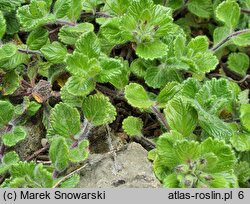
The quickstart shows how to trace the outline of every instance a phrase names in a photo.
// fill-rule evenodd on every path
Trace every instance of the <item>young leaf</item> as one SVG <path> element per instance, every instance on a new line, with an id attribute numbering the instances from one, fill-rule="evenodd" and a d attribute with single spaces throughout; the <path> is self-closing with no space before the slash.
<path id="1" fill-rule="evenodd" d="M 20 159 L 17 153 L 13 151 L 6 153 L 2 159 L 1 158 L 0 171 L 0 175 L 2 175 L 10 169 L 12 165 L 13 165 L 19 161 Z"/>
<path id="2" fill-rule="evenodd" d="M 149 59 L 152 60 L 156 58 L 160 58 L 167 55 L 168 47 L 168 46 L 159 40 L 156 40 L 152 42 L 147 42 L 139 44 L 136 49 L 136 54 L 140 57 L 145 59 Z"/>
<path id="3" fill-rule="evenodd" d="M 4 75 L 4 76 L 2 80 L 2 85 L 0 85 L 0 87 L 2 95 L 9 95 L 13 93 L 19 86 L 19 77 L 15 70 L 13 70 L 8 72 Z"/>
<path id="4" fill-rule="evenodd" d="M 94 31 L 94 27 L 93 24 L 89 23 L 85 22 L 87 23 L 80 23 L 73 27 L 71 26 L 65 25 L 62 27 L 61 28 L 59 34 L 58 34 L 60 41 L 66 44 L 70 45 L 74 45 L 79 38 L 82 34 L 85 34 L 89 32 L 93 32 Z"/>
<path id="5" fill-rule="evenodd" d="M 25 139 L 27 135 L 27 134 L 23 127 L 19 126 L 15 126 L 11 132 L 8 132 L 2 135 L 2 139 L 4 144 L 9 147 L 15 146 L 17 143 Z"/>
<path id="6" fill-rule="evenodd" d="M 6 183 L 6 187 L 13 188 L 19 188 L 23 187 L 23 188 L 27 187 L 38 188 L 51 188 L 53 184 L 53 181 L 52 174 L 47 171 L 43 166 L 44 165 L 40 164 L 37 165 L 33 162 L 22 162 L 20 161 L 12 166 L 10 172 L 11 176 L 10 180 Z"/>
<path id="7" fill-rule="evenodd" d="M 69 153 L 69 151 L 65 138 L 61 137 L 56 137 L 58 138 L 53 139 L 51 145 L 50 144 L 49 155 L 50 159 L 52 162 L 57 171 L 61 172 L 62 171 L 66 169 L 68 165 Z"/>
<path id="8" fill-rule="evenodd" d="M 230 0 L 225 0 L 227 1 L 223 1 L 216 9 L 216 16 L 219 20 L 223 22 L 229 27 L 233 30 L 234 29 L 235 29 L 238 23 L 240 16 L 240 8 L 237 2 Z M 227 11 L 231 10 L 230 11 L 230 12 Z"/>
<path id="9" fill-rule="evenodd" d="M 60 94 L 62 101 L 72 107 L 81 107 L 84 99 L 84 96 L 76 96 L 72 94 L 70 94 L 68 90 L 66 85 L 61 88 Z"/>
<path id="10" fill-rule="evenodd" d="M 12 57 L 14 56 L 17 50 L 17 48 L 14 44 L 10 44 L 9 42 L 9 44 L 5 44 L 0 47 L 0 63 L 1 67 L 3 63 L 4 63 Z"/>
<path id="11" fill-rule="evenodd" d="M 241 152 L 250 151 L 250 133 L 248 132 L 244 132 L 242 133 L 234 133 L 234 134 L 230 141 L 231 141 L 232 145 L 236 150 Z"/>
<path id="12" fill-rule="evenodd" d="M 0 127 L 1 128 L 6 125 L 8 124 L 8 123 L 12 118 L 14 114 L 14 109 L 13 105 L 9 102 L 8 101 L 4 101 L 0 100 Z"/>
<path id="13" fill-rule="evenodd" d="M 147 93 L 141 85 L 135 83 L 131 83 L 125 87 L 125 96 L 129 104 L 130 104 L 135 107 L 140 108 L 144 108 L 144 109 L 148 108 L 153 105 L 154 102 L 150 100 L 150 99 Z"/>
<path id="14" fill-rule="evenodd" d="M 0 8 L 0 40 L 2 38 L 5 33 L 6 29 L 6 22 L 2 12 Z"/>
<path id="15" fill-rule="evenodd" d="M 74 188 L 76 187 L 80 180 L 80 176 L 79 175 L 75 173 L 75 174 L 63 182 L 61 183 L 59 187 L 62 188 Z"/>
<path id="16" fill-rule="evenodd" d="M 208 135 L 209 136 L 220 139 L 228 141 L 233 134 L 233 133 L 231 129 L 228 124 L 219 119 L 218 117 L 209 113 L 205 110 L 195 101 L 191 101 L 191 103 L 190 104 L 197 110 L 198 114 L 198 118 L 199 124 L 202 128 Z"/>
<path id="17" fill-rule="evenodd" d="M 69 93 L 76 96 L 85 96 L 89 94 L 90 92 L 94 90 L 95 86 L 95 82 L 94 80 L 90 78 L 90 79 L 84 76 L 79 76 L 75 75 L 77 76 L 71 76 L 68 80 L 65 85 L 66 86 Z"/>
<path id="18" fill-rule="evenodd" d="M 56 16 L 59 19 L 65 17 L 69 11 L 70 7 L 71 0 L 57 0 L 55 3 L 53 12 Z"/>
<path id="19" fill-rule="evenodd" d="M 179 132 L 184 136 L 190 136 L 191 134 L 194 130 L 197 124 L 198 120 L 198 116 L 196 110 L 186 102 L 183 98 L 179 97 L 171 100 L 167 103 L 165 110 L 164 108 L 164 113 L 167 121 L 171 129 L 175 130 Z"/>
<path id="20" fill-rule="evenodd" d="M 227 63 L 229 68 L 233 71 L 242 75 L 246 75 L 246 73 L 249 67 L 250 62 L 249 61 L 249 56 L 244 53 L 238 52 L 240 53 L 232 53 L 229 55 Z"/>
<path id="21" fill-rule="evenodd" d="M 246 128 L 249 132 L 250 130 L 250 104 L 242 104 L 240 108 L 240 118 L 241 122 L 245 129 Z"/>
<path id="22" fill-rule="evenodd" d="M 80 115 L 76 108 L 73 108 L 68 105 L 64 103 L 58 103 L 52 110 L 50 118 L 51 126 L 51 127 L 57 135 L 64 136 L 62 137 L 68 138 L 72 137 L 80 131 Z"/>
<path id="23" fill-rule="evenodd" d="M 197 36 L 196 38 L 190 39 L 192 40 L 188 43 L 187 48 L 187 49 L 191 49 L 193 51 L 193 55 L 194 55 L 200 52 L 206 52 L 208 49 L 209 44 L 208 42 L 208 38 L 204 36 Z"/>
<path id="24" fill-rule="evenodd" d="M 74 75 L 89 77 L 93 77 L 97 75 L 101 70 L 100 64 L 96 58 L 90 59 L 85 55 L 78 52 L 74 52 L 71 56 L 70 54 L 66 60 L 67 68 L 68 71 Z"/>
<path id="25" fill-rule="evenodd" d="M 200 17 L 205 18 L 209 18 L 212 14 L 212 7 L 213 5 L 211 0 L 189 0 L 188 3 L 188 7 L 189 11 L 190 11 L 194 14 Z"/>
<path id="26" fill-rule="evenodd" d="M 240 46 L 245 46 L 243 47 L 248 46 L 250 45 L 250 30 L 249 32 L 243 33 L 231 39 L 231 40 L 234 44 Z"/>
<path id="27" fill-rule="evenodd" d="M 180 84 L 176 82 L 171 82 L 167 84 L 160 92 L 157 97 L 157 102 L 164 106 L 167 102 L 173 98 L 181 89 L 182 88 Z"/>
<path id="28" fill-rule="evenodd" d="M 123 68 L 123 64 L 122 64 L 121 60 L 109 58 L 107 57 L 99 57 L 100 65 L 102 68 L 102 70 L 97 77 L 97 79 L 98 81 L 103 83 L 112 82 L 112 80 L 121 74 Z"/>
<path id="29" fill-rule="evenodd" d="M 82 35 L 76 43 L 76 51 L 82 54 L 83 54 L 89 58 L 94 58 L 99 57 L 100 53 L 100 43 L 94 32 L 89 32 L 87 33 Z"/>
<path id="30" fill-rule="evenodd" d="M 116 116 L 116 110 L 114 106 L 110 103 L 109 98 L 101 94 L 94 94 L 96 95 L 92 95 L 86 98 L 83 103 L 83 112 L 85 117 L 89 122 L 95 126 L 97 126 L 111 123 L 115 120 Z"/>
<path id="31" fill-rule="evenodd" d="M 49 7 L 45 1 L 41 0 L 31 0 L 29 5 L 25 5 L 21 7 L 19 7 L 17 11 L 17 15 L 19 19 L 21 24 L 23 27 L 25 31 L 30 31 L 34 29 L 54 21 L 55 20 L 55 16 L 54 15 L 49 13 Z"/>
<path id="32" fill-rule="evenodd" d="M 49 37 L 49 33 L 46 29 L 42 28 L 38 28 L 34 30 L 29 34 L 29 35 L 27 39 L 27 44 L 31 50 L 38 50 L 44 46 L 49 40 L 48 37 Z"/>
<path id="33" fill-rule="evenodd" d="M 56 64 L 57 63 L 62 63 L 65 59 L 67 54 L 67 50 L 63 45 L 56 41 L 51 44 L 48 44 L 42 47 L 41 50 L 41 51 L 44 56 L 48 61 Z"/>
<path id="34" fill-rule="evenodd" d="M 142 119 L 136 117 L 130 116 L 128 117 L 127 118 L 123 120 L 122 125 L 123 130 L 130 136 L 132 137 L 137 136 L 141 136 L 142 134 L 143 123 Z"/>
<path id="35" fill-rule="evenodd" d="M 71 21 L 76 22 L 76 21 L 79 17 L 82 9 L 83 9 L 83 2 L 85 1 L 81 0 L 70 0 L 70 8 L 68 12 L 67 11 L 67 16 Z"/>
<path id="36" fill-rule="evenodd" d="M 147 68 L 146 73 L 144 78 L 146 83 L 150 86 L 154 88 L 161 88 L 166 85 L 169 80 L 169 67 L 164 66 L 166 65 L 163 65 L 159 66 L 151 66 Z"/>
<path id="37" fill-rule="evenodd" d="M 70 161 L 75 163 L 84 161 L 88 156 L 89 155 L 88 151 L 87 147 L 88 149 L 89 144 L 88 140 L 82 140 L 77 147 L 73 148 L 69 150 L 69 159 Z"/>

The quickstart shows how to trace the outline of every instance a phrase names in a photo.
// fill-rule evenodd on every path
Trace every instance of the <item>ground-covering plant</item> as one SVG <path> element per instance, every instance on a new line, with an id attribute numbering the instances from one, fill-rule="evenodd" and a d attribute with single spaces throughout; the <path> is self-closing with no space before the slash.
<path id="1" fill-rule="evenodd" d="M 75 187 L 81 178 L 77 173 L 83 166 L 69 173 L 72 166 L 84 164 L 89 154 L 89 141 L 92 131 L 99 126 L 103 126 L 115 133 L 123 131 L 132 139 L 127 142 L 137 141 L 149 150 L 148 157 L 151 161 L 155 175 L 165 187 L 249 187 L 250 173 L 250 112 L 249 95 L 250 79 L 249 75 L 250 35 L 250 0 L 242 0 L 121 0 L 1 0 L 0 5 L 0 162 L 1 187 Z M 31 121 L 41 121 L 45 134 L 43 147 L 28 158 L 20 158 L 16 150 L 18 144 L 30 137 L 26 125 Z M 36 162 L 36 158 L 41 152 L 49 156 L 49 162 L 42 164 Z"/>

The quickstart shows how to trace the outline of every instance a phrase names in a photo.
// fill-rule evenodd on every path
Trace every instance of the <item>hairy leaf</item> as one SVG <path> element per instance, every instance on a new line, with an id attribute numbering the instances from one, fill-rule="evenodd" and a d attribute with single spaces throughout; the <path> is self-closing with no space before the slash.
<path id="1" fill-rule="evenodd" d="M 61 171 L 65 170 L 68 164 L 69 155 L 69 151 L 65 138 L 61 137 L 54 138 L 50 146 L 49 153 L 50 160 L 51 160 L 53 164 L 57 171 L 61 172 Z"/>
<path id="2" fill-rule="evenodd" d="M 153 105 L 153 101 L 151 101 L 147 93 L 141 85 L 135 83 L 131 83 L 125 87 L 125 96 L 128 101 L 128 103 L 135 107 L 142 108 L 148 108 Z"/>
<path id="3" fill-rule="evenodd" d="M 109 98 L 101 94 L 94 94 L 96 95 L 92 95 L 86 98 L 83 103 L 83 111 L 84 115 L 90 123 L 91 123 L 95 126 L 97 126 L 111 123 L 115 120 L 116 116 L 116 110 L 114 106 L 110 103 Z"/>
<path id="4" fill-rule="evenodd" d="M 140 136 L 143 134 L 141 133 L 143 126 L 143 121 L 139 118 L 131 116 L 130 116 L 126 118 L 125 118 L 122 123 L 122 127 L 125 132 L 130 136 L 132 137 L 135 136 Z"/>

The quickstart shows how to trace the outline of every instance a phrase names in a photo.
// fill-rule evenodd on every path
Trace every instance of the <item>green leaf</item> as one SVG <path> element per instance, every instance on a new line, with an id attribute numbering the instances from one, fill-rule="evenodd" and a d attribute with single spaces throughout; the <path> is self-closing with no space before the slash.
<path id="1" fill-rule="evenodd" d="M 246 128 L 249 132 L 250 130 L 250 104 L 242 104 L 240 108 L 240 118 L 241 122 L 245 129 Z"/>
<path id="2" fill-rule="evenodd" d="M 57 0 L 55 3 L 53 13 L 57 16 L 55 17 L 59 19 L 65 17 L 69 11 L 70 7 L 71 0 Z"/>
<path id="3" fill-rule="evenodd" d="M 186 48 L 186 40 L 185 36 L 184 36 L 180 34 L 175 38 L 174 43 L 174 53 L 176 57 L 180 57 L 184 55 L 184 52 Z"/>
<path id="4" fill-rule="evenodd" d="M 15 151 L 11 151 L 11 152 L 6 153 L 2 159 L 1 158 L 0 171 L 0 175 L 2 175 L 10 169 L 13 164 L 17 163 L 20 159 L 18 155 Z"/>
<path id="5" fill-rule="evenodd" d="M 65 85 L 66 86 L 69 93 L 76 96 L 85 96 L 87 95 L 94 90 L 95 86 L 95 81 L 92 79 L 83 76 L 79 76 L 75 75 L 77 76 L 71 76 L 68 80 Z"/>
<path id="6" fill-rule="evenodd" d="M 203 52 L 197 53 L 192 59 L 198 68 L 192 69 L 190 69 L 194 72 L 198 74 L 205 73 L 207 73 L 215 69 L 219 61 L 218 61 L 217 57 L 212 54 L 214 53 L 207 51 L 209 52 L 201 53 Z"/>
<path id="7" fill-rule="evenodd" d="M 231 129 L 228 124 L 219 119 L 218 117 L 209 113 L 200 106 L 200 104 L 196 103 L 198 102 L 193 100 L 190 104 L 197 110 L 198 114 L 198 118 L 199 124 L 202 128 L 208 135 L 208 136 L 224 140 L 229 140 L 230 138 L 233 134 Z"/>
<path id="8" fill-rule="evenodd" d="M 108 18 L 105 23 L 101 25 L 99 33 L 99 35 L 103 38 L 102 43 L 103 47 L 105 45 L 109 45 L 113 46 L 118 44 L 122 44 L 131 39 L 131 35 L 129 33 L 128 36 L 126 36 L 121 31 L 120 24 L 121 26 L 121 18 L 116 17 L 109 19 Z"/>
<path id="9" fill-rule="evenodd" d="M 241 34 L 231 39 L 231 40 L 234 44 L 240 46 L 245 46 L 243 47 L 248 46 L 250 45 L 250 31 L 249 31 L 245 33 L 243 33 Z"/>
<path id="10" fill-rule="evenodd" d="M 49 8 L 46 2 L 41 0 L 31 0 L 29 5 L 25 5 L 23 6 L 18 8 L 17 13 L 17 17 L 19 18 L 20 22 L 23 27 L 25 31 L 30 31 L 34 29 L 44 25 L 52 22 L 55 21 L 55 17 L 54 15 L 49 13 Z"/>
<path id="11" fill-rule="evenodd" d="M 72 26 L 65 25 L 62 27 L 61 28 L 58 35 L 61 42 L 62 42 L 69 45 L 74 45 L 78 39 L 79 39 L 82 34 L 85 34 L 89 32 L 93 32 L 94 31 L 94 27 L 93 24 L 89 23 L 85 22 L 87 23 L 80 23 L 75 26 L 72 27 Z"/>
<path id="12" fill-rule="evenodd" d="M 145 81 L 147 84 L 148 85 L 154 88 L 160 88 L 166 85 L 169 80 L 168 78 L 169 72 L 169 68 L 163 65 L 161 66 L 151 66 L 147 68 L 145 76 Z"/>
<path id="13" fill-rule="evenodd" d="M 209 109 L 211 113 L 213 112 L 217 114 L 225 108 L 226 103 L 230 102 L 232 99 L 232 93 L 229 86 L 228 80 L 224 79 L 218 79 L 213 78 L 205 83 L 195 96 L 195 98 L 204 109 L 209 111 Z M 220 107 L 217 105 L 221 102 L 223 102 Z"/>
<path id="14" fill-rule="evenodd" d="M 0 129 L 3 126 L 7 125 L 12 118 L 14 114 L 14 109 L 13 105 L 9 102 L 8 101 L 4 101 L 0 100 Z"/>
<path id="15" fill-rule="evenodd" d="M 130 136 L 132 137 L 137 136 L 141 136 L 142 134 L 143 123 L 142 119 L 137 117 L 130 116 L 126 118 L 125 118 L 122 123 L 122 127 L 125 132 Z"/>
<path id="16" fill-rule="evenodd" d="M 44 45 L 41 49 L 41 51 L 44 56 L 48 61 L 56 64 L 57 63 L 62 63 L 65 59 L 67 54 L 67 50 L 63 45 L 56 41 L 51 44 Z"/>
<path id="17" fill-rule="evenodd" d="M 29 35 L 26 42 L 30 49 L 33 50 L 38 50 L 44 46 L 49 40 L 49 31 L 48 33 L 47 29 L 42 28 L 38 28 L 34 30 L 29 34 Z"/>
<path id="18" fill-rule="evenodd" d="M 165 104 L 175 96 L 181 89 L 182 88 L 179 83 L 175 82 L 171 82 L 167 84 L 160 92 L 157 97 L 157 102 L 159 103 L 163 106 L 165 106 Z"/>
<path id="19" fill-rule="evenodd" d="M 59 103 L 52 109 L 50 117 L 51 127 L 54 131 L 57 134 L 66 138 L 69 138 L 73 136 L 79 132 L 80 130 L 80 115 L 76 108 L 73 108 L 68 105 L 63 103 Z"/>
<path id="20" fill-rule="evenodd" d="M 88 154 L 89 156 L 88 148 L 89 144 L 88 140 L 82 140 L 77 147 L 73 148 L 69 150 L 69 160 L 72 162 L 76 163 L 84 161 L 86 158 L 87 160 Z"/>
<path id="21" fill-rule="evenodd" d="M 100 59 L 99 57 L 100 65 L 102 68 L 102 70 L 97 77 L 97 80 L 102 83 L 105 83 L 110 82 L 115 78 L 121 74 L 123 67 L 123 65 L 121 61 L 120 60 L 106 57 L 101 57 Z"/>
<path id="22" fill-rule="evenodd" d="M 67 168 L 68 164 L 69 155 L 69 151 L 65 138 L 61 137 L 56 137 L 58 138 L 53 139 L 51 145 L 50 143 L 49 155 L 50 159 L 52 162 L 57 171 L 61 172 Z"/>
<path id="23" fill-rule="evenodd" d="M 115 120 L 116 116 L 116 110 L 114 106 L 110 103 L 109 98 L 101 94 L 94 94 L 96 95 L 92 95 L 86 98 L 83 103 L 83 112 L 85 117 L 92 125 L 97 126 L 111 123 Z"/>
<path id="24" fill-rule="evenodd" d="M 17 143 L 25 139 L 27 135 L 27 134 L 23 127 L 19 126 L 17 126 L 13 128 L 11 132 L 8 132 L 2 135 L 2 139 L 4 144 L 9 147 L 15 146 Z"/>
<path id="25" fill-rule="evenodd" d="M 235 29 L 238 23 L 240 16 L 240 9 L 239 4 L 232 0 L 227 0 L 225 1 L 224 1 L 217 7 L 215 12 L 218 19 L 223 22 L 229 27 L 233 30 L 234 29 Z M 231 12 L 228 12 L 229 11 Z"/>
<path id="26" fill-rule="evenodd" d="M 246 151 L 250 151 L 250 134 L 249 132 L 245 132 L 241 133 L 235 132 L 232 138 L 231 137 L 231 142 L 234 148 L 238 151 L 242 152 Z"/>
<path id="27" fill-rule="evenodd" d="M 142 108 L 146 109 L 153 105 L 154 102 L 150 100 L 150 99 L 147 93 L 144 88 L 140 85 L 135 83 L 131 83 L 125 87 L 125 98 L 127 99 L 128 103 L 135 107 Z"/>
<path id="28" fill-rule="evenodd" d="M 223 171 L 230 171 L 234 166 L 236 162 L 236 158 L 234 152 L 231 147 L 230 145 L 226 144 L 224 140 L 221 140 L 209 138 L 202 142 L 201 145 L 201 153 L 206 153 L 211 152 L 216 155 L 216 156 L 218 160 L 215 166 L 213 166 L 207 165 L 205 171 L 209 172 L 216 173 Z"/>
<path id="29" fill-rule="evenodd" d="M 71 0 L 70 3 L 70 8 L 68 12 L 67 11 L 67 16 L 70 20 L 74 22 L 78 19 L 83 8 L 83 2 L 85 1 L 81 0 Z"/>
<path id="30" fill-rule="evenodd" d="M 156 58 L 160 58 L 166 55 L 167 55 L 168 47 L 168 46 L 159 40 L 156 40 L 152 42 L 148 42 L 139 44 L 138 45 L 136 49 L 136 54 L 140 57 L 145 59 L 149 59 L 152 60 Z"/>
<path id="31" fill-rule="evenodd" d="M 6 29 L 6 23 L 5 19 L 1 10 L 0 11 L 0 40 L 2 38 L 5 33 Z"/>
<path id="32" fill-rule="evenodd" d="M 212 5 L 213 5 L 211 0 L 189 0 L 188 3 L 188 9 L 194 14 L 200 17 L 207 18 L 211 17 L 212 13 Z"/>
<path id="33" fill-rule="evenodd" d="M 79 175 L 75 173 L 75 174 L 61 183 L 59 187 L 62 188 L 75 188 L 80 181 L 80 177 Z"/>
<path id="34" fill-rule="evenodd" d="M 186 102 L 183 98 L 179 97 L 171 100 L 167 103 L 165 110 L 164 108 L 164 113 L 167 121 L 171 129 L 175 130 L 179 132 L 184 136 L 190 136 L 196 127 L 198 120 L 198 116 L 196 110 Z"/>
<path id="35" fill-rule="evenodd" d="M 229 55 L 227 63 L 229 68 L 233 71 L 242 75 L 246 75 L 246 73 L 249 67 L 249 56 L 244 53 L 238 52 L 240 53 L 232 53 Z"/>
<path id="36" fill-rule="evenodd" d="M 84 99 L 84 96 L 75 96 L 74 94 L 70 94 L 68 90 L 66 85 L 62 87 L 60 91 L 60 94 L 62 101 L 72 107 L 81 107 Z"/>
<path id="37" fill-rule="evenodd" d="M 19 86 L 19 77 L 17 73 L 15 72 L 17 71 L 9 71 L 11 72 L 7 72 L 4 76 L 2 80 L 2 85 L 0 85 L 0 91 L 2 95 L 9 95 L 13 93 Z"/>
<path id="38" fill-rule="evenodd" d="M 231 31 L 230 28 L 227 27 L 227 26 L 224 26 L 220 27 L 216 27 L 213 33 L 213 37 L 214 45 L 218 44 L 220 42 L 224 39 L 229 35 L 230 35 Z M 225 43 L 224 46 L 228 44 L 226 43 Z"/>
<path id="39" fill-rule="evenodd" d="M 24 0 L 1 0 L 0 5 L 0 10 L 1 10 L 5 12 L 9 12 L 15 10 L 22 4 L 20 3 L 24 3 Z"/>
<path id="40" fill-rule="evenodd" d="M 88 32 L 88 33 L 81 35 L 81 36 L 78 41 L 77 39 L 76 46 L 76 51 L 82 54 L 83 54 L 89 58 L 94 58 L 99 57 L 100 53 L 100 43 L 97 37 L 94 32 Z"/>
<path id="41" fill-rule="evenodd" d="M 7 34 L 12 35 L 18 32 L 20 28 L 20 24 L 18 18 L 17 20 L 16 11 L 12 11 L 12 12 L 5 13 L 6 27 L 6 32 Z"/>
<path id="42" fill-rule="evenodd" d="M 131 64 L 130 65 L 130 69 L 132 73 L 139 77 L 145 77 L 147 69 L 150 64 L 151 67 L 151 64 L 146 62 L 145 60 L 141 58 L 136 58 L 138 59 L 133 60 Z"/>
<path id="43" fill-rule="evenodd" d="M 23 188 L 27 187 L 38 188 L 51 188 L 53 184 L 53 181 L 52 174 L 47 171 L 41 163 L 37 165 L 33 162 L 22 162 L 20 161 L 12 166 L 10 171 L 11 177 L 9 181 L 7 182 L 7 186 L 11 188 L 19 188 L 23 187 Z"/>
<path id="44" fill-rule="evenodd" d="M 200 52 L 206 52 L 208 49 L 209 44 L 208 39 L 206 36 L 197 36 L 196 38 L 190 39 L 192 40 L 188 43 L 187 48 L 187 49 L 191 49 L 193 51 L 193 55 L 194 55 Z"/>
<path id="45" fill-rule="evenodd" d="M 3 63 L 7 63 L 5 62 L 10 59 L 10 58 L 14 56 L 17 51 L 17 47 L 13 44 L 9 43 L 10 44 L 5 44 L 0 47 L 0 65 L 1 67 Z"/>
<path id="46" fill-rule="evenodd" d="M 80 76 L 91 77 L 95 77 L 101 70 L 100 64 L 98 60 L 94 58 L 92 59 L 90 59 L 86 56 L 85 55 L 78 52 L 74 52 L 73 55 L 69 55 L 67 59 L 66 60 L 67 67 L 66 67 L 68 71 L 74 75 Z"/>
<path id="47" fill-rule="evenodd" d="M 238 163 L 235 166 L 235 172 L 238 178 L 239 182 L 239 183 L 243 184 L 247 182 L 250 178 L 250 167 L 249 163 L 245 161 L 242 161 Z"/>

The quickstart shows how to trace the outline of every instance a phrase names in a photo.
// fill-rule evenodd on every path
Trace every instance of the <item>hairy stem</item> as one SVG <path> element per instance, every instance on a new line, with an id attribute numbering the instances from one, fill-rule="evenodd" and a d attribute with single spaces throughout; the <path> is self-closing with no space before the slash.
<path id="1" fill-rule="evenodd" d="M 152 105 L 151 108 L 152 112 L 154 113 L 158 120 L 164 127 L 168 132 L 170 129 L 169 125 L 168 125 L 164 116 L 158 109 L 156 106 L 157 105 Z"/>
<path id="2" fill-rule="evenodd" d="M 71 27 L 75 26 L 77 26 L 75 25 L 77 24 L 72 22 L 59 19 L 57 19 L 55 23 L 60 25 L 64 25 L 73 26 Z"/>
<path id="3" fill-rule="evenodd" d="M 3 144 L 1 144 L 0 149 L 0 161 L 2 159 L 5 151 L 5 145 Z"/>
<path id="4" fill-rule="evenodd" d="M 114 168 L 116 174 L 118 172 L 121 171 L 122 167 L 118 162 L 117 159 L 117 155 L 112 144 L 111 134 L 110 132 L 110 128 L 107 124 L 106 126 L 107 134 L 107 141 L 109 149 L 110 152 L 113 158 L 114 164 Z"/>
<path id="5" fill-rule="evenodd" d="M 140 144 L 142 144 L 140 145 L 144 147 L 142 148 L 144 148 L 148 151 L 149 151 L 155 148 L 156 147 L 155 143 L 154 143 L 147 138 L 142 135 L 142 136 L 133 137 L 134 141 Z"/>
<path id="6" fill-rule="evenodd" d="M 250 16 L 250 10 L 249 9 L 241 8 L 241 13 L 249 14 Z"/>
<path id="7" fill-rule="evenodd" d="M 215 52 L 228 41 L 232 38 L 244 33 L 250 32 L 250 29 L 246 29 L 238 31 L 232 33 L 219 42 L 217 45 L 213 46 L 210 50 L 213 52 Z"/>
<path id="8" fill-rule="evenodd" d="M 31 54 L 37 54 L 41 56 L 42 56 L 42 53 L 38 50 L 32 50 L 26 49 L 18 48 L 18 51 L 22 53 Z"/>
<path id="9" fill-rule="evenodd" d="M 74 142 L 70 148 L 72 149 L 77 147 L 82 140 L 86 138 L 87 139 L 90 132 L 93 127 L 93 125 L 85 118 L 83 125 L 83 127 L 80 133 L 79 132 L 79 137 L 77 141 Z"/>
<path id="10" fill-rule="evenodd" d="M 49 144 L 46 145 L 46 146 L 33 153 L 33 154 L 26 159 L 26 161 L 30 161 L 36 157 L 40 154 L 48 150 L 49 148 Z"/>

